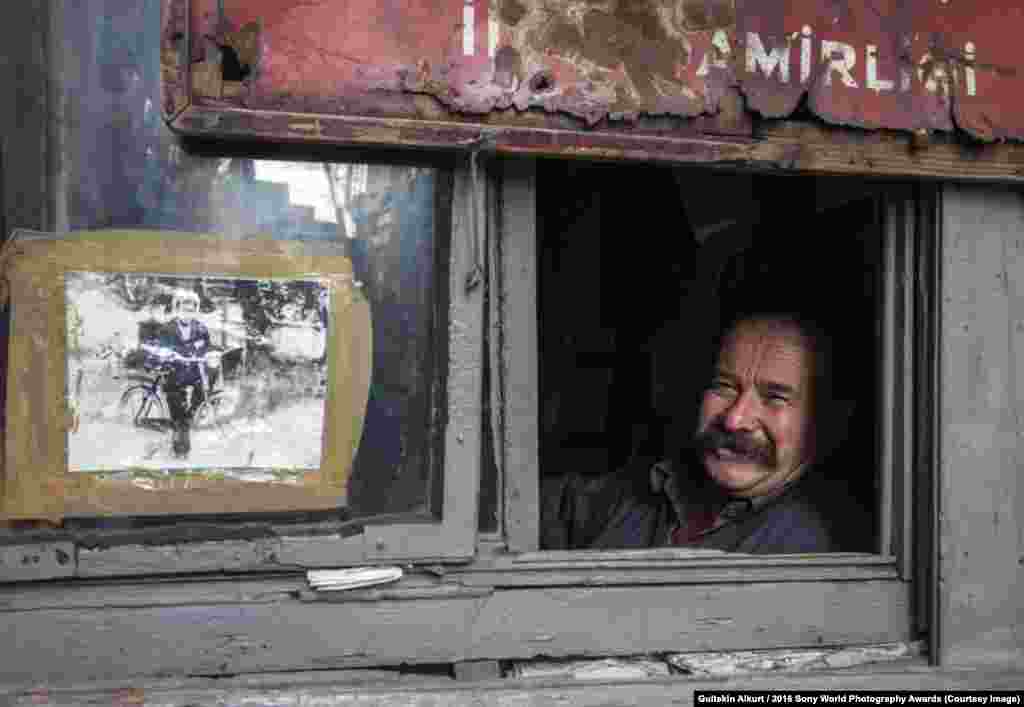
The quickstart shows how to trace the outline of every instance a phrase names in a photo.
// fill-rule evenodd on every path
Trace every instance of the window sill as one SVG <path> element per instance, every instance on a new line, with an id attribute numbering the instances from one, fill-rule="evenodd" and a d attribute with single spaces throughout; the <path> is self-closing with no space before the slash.
<path id="1" fill-rule="evenodd" d="M 526 586 L 682 584 L 712 584 L 740 582 L 899 580 L 899 571 L 895 557 L 857 553 L 843 553 L 800 555 L 742 555 L 717 551 L 658 548 L 646 550 L 529 552 L 516 555 L 494 553 L 483 555 L 470 566 L 447 570 L 446 577 L 466 585 L 502 587 Z"/>

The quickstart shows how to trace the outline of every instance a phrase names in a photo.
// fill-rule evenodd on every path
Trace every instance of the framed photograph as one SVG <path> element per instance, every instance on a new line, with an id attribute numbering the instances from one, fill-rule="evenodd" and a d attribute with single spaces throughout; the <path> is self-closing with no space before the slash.
<path id="1" fill-rule="evenodd" d="M 346 482 L 359 441 L 369 389 L 371 350 L 369 307 L 353 277 L 347 257 L 309 254 L 300 244 L 264 239 L 232 241 L 189 234 L 109 231 L 17 242 L 9 262 L 12 314 L 4 484 L 4 515 L 10 518 L 318 510 L 343 506 Z"/>

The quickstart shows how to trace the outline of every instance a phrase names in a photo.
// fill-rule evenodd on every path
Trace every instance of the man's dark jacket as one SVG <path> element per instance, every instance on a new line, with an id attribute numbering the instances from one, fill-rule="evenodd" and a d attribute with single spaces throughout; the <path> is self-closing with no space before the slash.
<path id="1" fill-rule="evenodd" d="M 190 358 L 198 358 L 206 354 L 210 348 L 210 336 L 207 327 L 200 321 L 194 318 L 191 322 L 191 337 L 186 340 L 182 337 L 178 327 L 178 320 L 175 318 L 163 324 L 157 331 L 157 344 L 162 347 L 173 351 L 179 355 Z M 198 362 L 189 362 L 177 361 L 171 363 L 172 373 L 165 386 L 174 389 L 190 385 L 199 385 L 201 378 Z"/>
<path id="2" fill-rule="evenodd" d="M 830 552 L 842 550 L 834 538 L 832 523 L 824 517 L 817 502 L 823 490 L 813 476 L 820 470 L 812 469 L 797 483 L 787 488 L 776 497 L 755 502 L 725 498 L 699 469 L 689 468 L 660 482 L 651 478 L 649 463 L 634 463 L 614 474 L 588 476 L 574 473 L 544 480 L 542 491 L 542 547 L 546 549 L 581 549 L 646 548 L 673 545 L 673 530 L 702 514 L 710 514 L 720 519 L 716 527 L 697 534 L 684 544 L 689 547 L 759 554 Z"/>

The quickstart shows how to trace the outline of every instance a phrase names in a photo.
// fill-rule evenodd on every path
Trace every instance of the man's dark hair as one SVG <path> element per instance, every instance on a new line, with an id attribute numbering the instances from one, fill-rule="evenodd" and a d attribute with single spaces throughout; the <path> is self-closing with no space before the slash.
<path id="1" fill-rule="evenodd" d="M 809 343 L 814 356 L 815 366 L 815 382 L 818 390 L 831 396 L 835 383 L 833 376 L 835 353 L 833 334 L 822 324 L 818 318 L 798 310 L 768 307 L 737 310 L 722 323 L 712 352 L 716 360 L 726 337 L 744 322 L 767 321 L 789 325 L 798 330 Z"/>

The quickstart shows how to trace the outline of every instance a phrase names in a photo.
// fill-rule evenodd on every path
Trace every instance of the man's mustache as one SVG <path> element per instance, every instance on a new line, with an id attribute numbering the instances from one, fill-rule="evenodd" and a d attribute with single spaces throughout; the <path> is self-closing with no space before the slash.
<path id="1" fill-rule="evenodd" d="M 759 440 L 753 433 L 746 431 L 730 431 L 725 428 L 721 419 L 716 419 L 702 432 L 698 433 L 695 438 L 695 446 L 698 451 L 704 453 L 712 453 L 724 448 L 752 463 L 771 464 L 775 457 L 775 447 L 769 439 Z"/>

